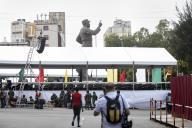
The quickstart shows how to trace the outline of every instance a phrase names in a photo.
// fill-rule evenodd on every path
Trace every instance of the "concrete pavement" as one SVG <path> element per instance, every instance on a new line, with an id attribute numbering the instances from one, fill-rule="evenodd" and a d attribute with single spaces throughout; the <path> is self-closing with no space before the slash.
<path id="1" fill-rule="evenodd" d="M 4 109 L 0 109 L 0 128 L 73 128 L 71 125 L 72 118 L 73 114 L 72 109 L 59 108 L 55 108 L 51 109 L 50 108 L 46 108 L 42 110 L 33 109 L 21 108 L 8 108 Z M 166 128 L 165 126 L 161 125 L 160 124 L 149 120 L 149 111 L 147 110 L 131 110 L 131 116 L 128 118 L 133 120 L 133 128 Z M 81 127 L 84 128 L 100 128 L 101 122 L 100 123 L 101 118 L 100 116 L 96 117 L 93 116 L 93 111 L 91 110 L 87 110 L 82 113 L 81 114 Z M 75 121 L 75 126 L 77 126 L 77 124 Z"/>

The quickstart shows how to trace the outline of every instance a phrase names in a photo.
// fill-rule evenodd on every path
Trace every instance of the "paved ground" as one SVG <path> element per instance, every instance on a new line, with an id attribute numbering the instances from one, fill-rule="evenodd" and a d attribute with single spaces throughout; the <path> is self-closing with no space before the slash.
<path id="1" fill-rule="evenodd" d="M 71 109 L 57 108 L 49 109 L 51 108 L 46 108 L 42 110 L 31 109 L 15 108 L 10 108 L 8 109 L 0 109 L 0 128 L 72 128 L 71 125 L 72 115 L 72 111 Z M 133 121 L 133 128 L 165 128 L 165 126 L 159 124 L 149 120 L 149 111 L 145 110 L 131 110 L 131 114 L 130 119 L 134 120 Z M 96 117 L 93 117 L 93 111 L 89 110 L 82 112 L 81 115 L 81 122 L 82 128 L 100 128 L 100 116 Z"/>
<path id="2" fill-rule="evenodd" d="M 173 126 L 174 126 L 174 117 L 170 114 L 168 115 L 167 116 L 167 120 L 168 124 L 169 124 Z M 184 119 L 183 122 L 184 120 L 184 128 L 192 128 L 192 121 Z M 180 118 L 175 118 L 175 126 L 180 127 L 182 127 L 182 119 Z M 163 110 L 162 111 L 161 121 L 165 123 L 166 121 L 166 112 L 167 111 Z M 160 114 L 159 116 L 160 111 L 156 111 L 158 115 L 156 116 L 156 120 L 160 121 Z M 155 121 L 155 115 L 154 115 L 152 117 Z"/>

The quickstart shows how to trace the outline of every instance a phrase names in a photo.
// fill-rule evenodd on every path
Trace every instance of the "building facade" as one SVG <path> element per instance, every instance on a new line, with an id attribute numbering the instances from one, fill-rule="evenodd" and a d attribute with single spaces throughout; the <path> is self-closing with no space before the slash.
<path id="1" fill-rule="evenodd" d="M 11 24 L 11 41 L 14 42 L 23 43 L 27 41 L 27 40 L 30 41 L 30 45 L 35 45 L 36 41 L 35 39 L 39 36 L 41 32 L 43 34 L 41 35 L 47 38 L 46 42 L 46 46 L 53 47 L 65 47 L 65 13 L 63 12 L 49 12 L 49 17 L 47 20 L 46 17 L 48 15 L 44 14 L 45 15 L 41 14 L 40 16 L 41 18 L 39 19 L 37 15 L 37 20 L 34 20 L 34 22 L 26 22 L 25 19 L 18 19 L 17 21 L 13 21 Z M 43 20 L 43 16 L 45 17 Z"/>
<path id="2" fill-rule="evenodd" d="M 64 47 L 66 46 L 66 42 L 65 29 L 65 12 L 49 12 L 49 22 L 53 24 L 58 24 L 59 26 L 59 32 L 58 30 L 61 40 L 61 46 Z"/>
<path id="3" fill-rule="evenodd" d="M 35 21 L 36 31 L 35 30 L 36 36 L 40 36 L 42 32 L 42 36 L 45 37 L 46 37 L 46 46 L 51 47 L 62 47 L 61 37 L 59 33 L 60 29 L 61 29 L 59 25 L 57 24 L 51 23 L 44 21 Z"/>
<path id="4" fill-rule="evenodd" d="M 124 36 L 130 36 L 131 34 L 131 22 L 129 21 L 124 21 L 120 19 L 116 19 L 114 22 L 113 26 L 108 28 L 104 34 L 104 40 L 105 38 L 106 37 L 112 34 L 115 34 L 121 37 Z"/>
<path id="5" fill-rule="evenodd" d="M 26 41 L 27 31 L 27 25 L 28 23 L 24 20 L 26 19 L 17 19 L 17 21 L 13 21 L 11 24 L 11 42 L 17 42 L 20 43 L 18 42 L 23 43 Z"/>

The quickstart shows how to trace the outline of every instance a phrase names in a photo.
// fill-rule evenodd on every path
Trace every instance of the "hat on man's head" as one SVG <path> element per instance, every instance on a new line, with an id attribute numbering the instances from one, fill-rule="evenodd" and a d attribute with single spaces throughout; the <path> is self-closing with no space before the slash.
<path id="1" fill-rule="evenodd" d="M 90 22 L 88 19 L 84 19 L 82 22 L 83 26 L 84 25 Z"/>

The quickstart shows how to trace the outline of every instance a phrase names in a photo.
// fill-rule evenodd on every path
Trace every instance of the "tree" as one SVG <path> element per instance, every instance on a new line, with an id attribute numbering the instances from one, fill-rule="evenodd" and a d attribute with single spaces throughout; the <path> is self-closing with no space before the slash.
<path id="1" fill-rule="evenodd" d="M 111 35 L 106 36 L 104 40 L 105 40 L 105 46 L 108 47 L 121 47 L 121 40 L 119 36 L 115 34 L 111 34 Z"/>
<path id="2" fill-rule="evenodd" d="M 105 40 L 105 46 L 108 47 L 130 47 L 134 46 L 134 42 L 132 36 L 121 36 L 121 37 L 115 34 L 111 34 L 107 36 L 106 36 L 104 40 Z"/>
<path id="3" fill-rule="evenodd" d="M 106 47 L 142 47 L 162 47 L 166 48 L 171 51 L 170 44 L 170 40 L 172 35 L 171 34 L 172 30 L 170 28 L 170 24 L 168 20 L 164 19 L 163 19 L 161 20 L 160 20 L 158 25 L 156 27 L 156 31 L 151 34 L 150 34 L 148 29 L 143 27 L 138 31 L 133 34 L 133 36 L 123 36 L 119 37 L 118 35 L 114 34 L 112 34 L 106 37 L 105 39 Z"/>
<path id="4" fill-rule="evenodd" d="M 174 49 L 174 53 L 175 53 L 177 59 L 182 61 L 184 64 L 184 62 L 189 63 L 186 65 L 189 65 L 187 71 L 186 69 L 184 73 L 191 73 L 192 71 L 192 37 L 192 1 L 189 2 L 186 2 L 185 7 L 181 11 L 177 6 L 176 9 L 178 13 L 178 17 L 179 19 L 178 23 L 175 23 L 174 34 L 171 46 L 172 46 L 172 49 Z"/>
<path id="5" fill-rule="evenodd" d="M 150 37 L 149 30 L 143 27 L 140 29 L 140 30 L 134 33 L 133 37 L 136 43 L 136 46 L 140 47 L 144 47 L 148 45 L 147 44 L 149 40 Z"/>
<path id="6" fill-rule="evenodd" d="M 123 47 L 132 47 L 136 45 L 136 43 L 134 42 L 136 42 L 134 38 L 132 37 L 134 36 L 122 36 L 121 38 L 120 36 L 121 42 Z"/>
<path id="7" fill-rule="evenodd" d="M 167 19 L 163 19 L 161 20 L 160 20 L 158 25 L 156 27 L 156 31 L 152 33 L 150 39 L 150 44 L 148 44 L 152 47 L 161 47 L 166 48 L 169 52 L 170 50 L 170 40 L 172 35 L 171 34 L 172 31 L 170 27 L 170 23 Z"/>

